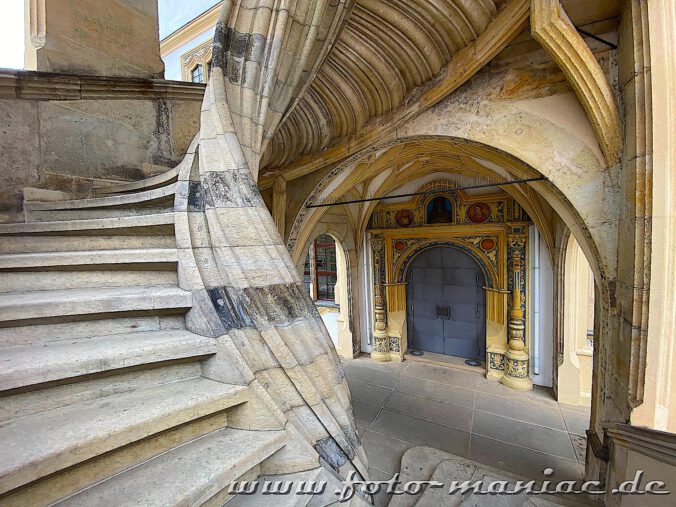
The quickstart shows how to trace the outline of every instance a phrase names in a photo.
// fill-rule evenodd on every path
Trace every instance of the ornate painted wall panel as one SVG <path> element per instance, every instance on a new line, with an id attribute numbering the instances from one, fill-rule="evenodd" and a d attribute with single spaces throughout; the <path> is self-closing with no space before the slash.
<path id="1" fill-rule="evenodd" d="M 378 339 L 377 356 L 380 360 L 401 359 L 407 348 L 406 324 L 407 316 L 407 271 L 412 262 L 420 253 L 432 248 L 443 246 L 457 249 L 469 255 L 483 271 L 486 285 L 486 342 L 487 346 L 486 365 L 489 378 L 500 379 L 506 370 L 505 352 L 509 349 L 508 323 L 513 299 L 510 295 L 518 278 L 520 304 L 525 326 L 528 294 L 527 245 L 527 233 L 531 220 L 521 206 L 506 193 L 499 190 L 470 193 L 452 188 L 452 182 L 436 181 L 424 185 L 407 200 L 383 201 L 376 206 L 368 225 L 369 232 L 385 245 L 379 254 L 379 278 L 374 278 L 374 293 L 385 294 L 384 301 L 387 339 Z M 516 278 L 513 272 L 515 267 L 520 271 Z"/>

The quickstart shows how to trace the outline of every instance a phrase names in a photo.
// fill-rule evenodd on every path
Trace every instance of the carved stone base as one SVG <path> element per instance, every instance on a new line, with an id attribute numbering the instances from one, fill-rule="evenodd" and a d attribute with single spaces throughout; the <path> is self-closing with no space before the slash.
<path id="1" fill-rule="evenodd" d="M 383 362 L 389 362 L 391 359 L 389 352 L 385 353 L 379 352 L 374 351 L 373 349 L 370 355 L 371 359 L 376 361 Z"/>
<path id="2" fill-rule="evenodd" d="M 505 349 L 495 345 L 488 346 L 486 357 L 486 378 L 490 380 L 499 381 L 504 376 L 505 366 Z"/>
<path id="3" fill-rule="evenodd" d="M 389 343 L 389 338 L 386 332 L 380 331 L 375 331 L 374 336 L 374 344 L 373 348 L 371 352 L 371 359 L 382 362 L 387 362 L 391 360 L 390 354 Z"/>
<path id="4" fill-rule="evenodd" d="M 517 390 L 527 391 L 533 389 L 533 384 L 529 374 L 528 364 L 529 358 L 528 354 L 523 351 L 507 350 L 505 353 L 505 375 L 499 380 L 502 384 Z"/>

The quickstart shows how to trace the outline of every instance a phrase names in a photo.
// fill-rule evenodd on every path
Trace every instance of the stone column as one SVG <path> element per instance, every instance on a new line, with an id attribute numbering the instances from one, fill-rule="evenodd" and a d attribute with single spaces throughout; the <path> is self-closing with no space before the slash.
<path id="1" fill-rule="evenodd" d="M 275 224 L 283 240 L 284 239 L 285 231 L 286 208 L 287 200 L 286 180 L 281 176 L 277 176 L 274 181 L 273 186 L 272 215 Z"/>
<path id="2" fill-rule="evenodd" d="M 511 270 L 509 274 L 512 282 L 511 304 L 508 327 L 508 347 L 505 353 L 505 373 L 499 382 L 518 390 L 531 390 L 533 385 L 529 375 L 529 356 L 525 346 L 525 321 L 522 300 L 521 286 L 525 275 L 525 236 L 521 234 L 510 234 L 508 253 L 511 258 Z"/>
<path id="3" fill-rule="evenodd" d="M 380 237 L 375 237 L 371 239 L 371 245 L 373 254 L 375 285 L 375 303 L 374 307 L 375 319 L 374 342 L 373 348 L 371 354 L 371 358 L 377 361 L 389 361 L 390 359 L 387 329 L 387 322 L 385 300 L 382 279 L 382 270 L 384 267 L 384 240 Z"/>
<path id="4" fill-rule="evenodd" d="M 349 287 L 346 253 L 339 242 L 336 242 L 336 249 L 337 281 L 335 287 L 335 302 L 340 306 L 340 315 L 337 319 L 338 325 L 338 341 L 336 348 L 339 356 L 352 359 L 354 356 L 353 337 L 350 324 L 350 310 L 349 306 L 350 302 L 348 287 Z"/>

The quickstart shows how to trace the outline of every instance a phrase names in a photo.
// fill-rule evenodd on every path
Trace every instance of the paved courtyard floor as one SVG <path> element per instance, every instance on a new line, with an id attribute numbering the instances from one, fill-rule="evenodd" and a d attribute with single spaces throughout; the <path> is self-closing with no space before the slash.
<path id="1" fill-rule="evenodd" d="M 536 387 L 532 392 L 518 392 L 485 378 L 482 374 L 454 368 L 409 361 L 398 363 L 377 363 L 364 356 L 342 362 L 351 391 L 356 422 L 369 462 L 370 476 L 377 481 L 387 479 L 400 470 L 402 454 L 413 446 L 428 446 L 536 480 L 544 479 L 542 470 L 552 467 L 558 480 L 580 479 L 584 471 L 585 431 L 588 427 L 589 408 L 558 404 L 550 389 Z M 379 503 L 384 504 L 387 500 L 381 497 Z"/>

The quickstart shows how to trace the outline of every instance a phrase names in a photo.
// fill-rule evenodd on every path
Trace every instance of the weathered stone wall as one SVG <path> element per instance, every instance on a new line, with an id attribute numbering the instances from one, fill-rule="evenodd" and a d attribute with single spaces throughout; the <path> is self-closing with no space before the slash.
<path id="1" fill-rule="evenodd" d="M 136 80 L 63 75 L 16 71 L 4 71 L 0 76 L 0 151 L 4 154 L 0 161 L 0 210 L 8 212 L 21 210 L 20 196 L 23 187 L 40 186 L 48 180 L 52 182 L 62 176 L 88 178 L 138 179 L 148 175 L 143 172 L 143 164 L 173 166 L 180 162 L 198 129 L 199 113 L 204 89 L 203 85 L 155 80 Z"/>
<path id="2" fill-rule="evenodd" d="M 26 0 L 26 21 L 25 68 L 32 70 L 79 74 L 152 78 L 164 78 L 164 65 L 160 57 L 158 14 L 157 0 L 107 0 L 103 2 L 96 0 Z"/>

